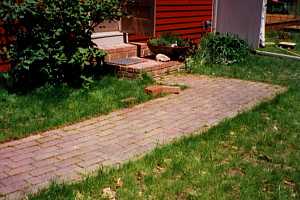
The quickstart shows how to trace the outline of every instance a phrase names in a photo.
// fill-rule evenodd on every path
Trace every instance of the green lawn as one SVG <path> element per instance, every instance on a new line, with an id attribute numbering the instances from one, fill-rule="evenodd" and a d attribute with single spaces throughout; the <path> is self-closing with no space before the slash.
<path id="1" fill-rule="evenodd" d="M 271 52 L 278 53 L 295 56 L 300 56 L 300 35 L 299 33 L 295 33 L 279 32 L 281 33 L 275 32 L 268 32 L 266 36 L 266 42 L 271 42 L 275 43 L 271 45 L 266 45 L 266 47 L 265 48 L 261 48 L 258 50 Z M 277 46 L 279 42 L 284 42 L 282 41 L 292 42 L 296 43 L 296 47 L 293 49 L 284 49 Z"/>
<path id="2" fill-rule="evenodd" d="M 98 176 L 88 178 L 81 182 L 75 184 L 55 185 L 35 196 L 29 199 L 47 199 L 51 200 L 58 199 L 102 199 L 102 189 L 109 187 L 116 192 L 117 199 L 219 199 L 300 199 L 300 193 L 300 62 L 278 59 L 267 57 L 251 56 L 245 63 L 232 66 L 217 66 L 197 67 L 193 73 L 261 81 L 288 86 L 289 90 L 272 101 L 261 105 L 249 112 L 242 114 L 231 120 L 226 121 L 208 131 L 204 134 L 183 139 L 174 143 L 157 149 L 139 160 L 128 163 L 118 169 L 104 169 L 100 171 Z"/>
<path id="3" fill-rule="evenodd" d="M 112 76 L 107 76 L 102 79 L 95 81 L 89 89 L 74 89 L 66 86 L 58 87 L 44 87 L 25 95 L 10 94 L 5 90 L 0 88 L 0 142 L 27 136 L 36 132 L 42 131 L 59 126 L 71 123 L 102 114 L 127 106 L 127 103 L 121 100 L 132 97 L 136 99 L 135 103 L 143 102 L 150 99 L 152 97 L 144 93 L 144 87 L 152 82 L 148 77 L 140 80 L 120 80 Z"/>

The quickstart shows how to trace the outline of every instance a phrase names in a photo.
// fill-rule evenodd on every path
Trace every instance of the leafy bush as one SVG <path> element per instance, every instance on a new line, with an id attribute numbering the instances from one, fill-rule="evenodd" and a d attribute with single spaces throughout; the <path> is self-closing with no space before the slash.
<path id="1" fill-rule="evenodd" d="M 175 44 L 180 47 L 188 47 L 190 44 L 188 40 L 183 39 L 176 35 L 169 33 L 165 33 L 167 34 L 162 34 L 160 37 L 151 39 L 149 41 L 150 44 L 154 46 L 171 46 L 171 45 Z"/>
<path id="2" fill-rule="evenodd" d="M 210 33 L 201 40 L 200 49 L 196 52 L 195 59 L 201 60 L 201 64 L 223 64 L 227 65 L 243 61 L 250 53 L 250 49 L 248 45 L 245 41 L 240 39 L 236 36 L 229 34 L 225 34 L 215 33 L 217 34 Z"/>
<path id="3" fill-rule="evenodd" d="M 15 87 L 22 88 L 29 88 L 39 86 L 46 83 L 55 84 L 60 84 L 66 82 L 72 85 L 80 85 L 91 76 L 90 71 L 97 66 L 101 65 L 105 52 L 94 47 L 91 37 L 93 30 L 97 25 L 105 20 L 114 20 L 120 17 L 119 0 L 24 0 L 23 3 L 16 3 L 16 0 L 1 0 L 0 5 L 0 21 L 4 22 L 4 27 L 7 32 L 16 36 L 14 43 L 8 47 L 7 56 L 12 62 L 12 70 L 9 72 L 11 84 Z"/>

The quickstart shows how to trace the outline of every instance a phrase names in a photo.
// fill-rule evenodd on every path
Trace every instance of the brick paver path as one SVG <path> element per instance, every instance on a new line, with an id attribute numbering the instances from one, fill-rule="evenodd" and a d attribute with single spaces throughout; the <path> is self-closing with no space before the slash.
<path id="1" fill-rule="evenodd" d="M 34 192 L 38 189 L 47 186 L 51 180 L 79 180 L 80 174 L 93 171 L 100 166 L 120 163 L 154 149 L 157 144 L 167 143 L 171 140 L 215 124 L 226 118 L 232 117 L 240 112 L 250 108 L 260 101 L 270 99 L 283 90 L 282 88 L 261 83 L 249 82 L 239 80 L 218 78 L 210 78 L 203 76 L 171 76 L 166 78 L 165 82 L 171 83 L 184 84 L 190 87 L 178 95 L 171 95 L 130 108 L 117 111 L 107 115 L 95 118 L 63 128 L 46 132 L 23 139 L 6 143 L 0 145 L 0 193 L 3 199 L 21 198 L 25 193 Z"/>

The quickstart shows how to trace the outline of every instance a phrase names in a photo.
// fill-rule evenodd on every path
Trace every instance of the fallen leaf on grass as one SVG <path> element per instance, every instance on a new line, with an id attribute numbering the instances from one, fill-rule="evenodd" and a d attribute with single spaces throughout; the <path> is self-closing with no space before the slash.
<path id="1" fill-rule="evenodd" d="M 218 164 L 223 165 L 230 163 L 230 160 L 227 158 L 223 160 Z"/>
<path id="2" fill-rule="evenodd" d="M 165 160 L 164 158 L 164 163 L 168 165 L 172 162 L 172 159 L 166 158 Z"/>
<path id="3" fill-rule="evenodd" d="M 142 197 L 143 196 L 143 192 L 141 191 L 139 191 L 138 194 L 139 197 Z"/>
<path id="4" fill-rule="evenodd" d="M 271 119 L 268 114 L 269 113 L 263 113 L 261 114 L 263 118 L 269 121 L 271 120 Z"/>
<path id="5" fill-rule="evenodd" d="M 206 175 L 208 173 L 205 171 L 201 171 L 201 175 Z"/>
<path id="6" fill-rule="evenodd" d="M 259 154 L 258 157 L 259 160 L 263 160 L 269 162 L 273 161 L 272 160 L 272 158 L 264 154 Z"/>
<path id="7" fill-rule="evenodd" d="M 143 180 L 143 179 L 146 174 L 146 173 L 142 171 L 138 171 L 136 175 L 137 181 L 139 181 L 139 182 Z"/>
<path id="8" fill-rule="evenodd" d="M 93 199 L 89 196 L 86 196 L 81 193 L 82 192 L 77 191 L 75 196 L 75 200 L 90 200 Z"/>
<path id="9" fill-rule="evenodd" d="M 109 200 L 116 200 L 116 192 L 114 191 L 109 187 L 105 188 L 102 190 L 102 197 Z"/>
<path id="10" fill-rule="evenodd" d="M 123 180 L 122 182 L 121 178 L 118 178 L 116 182 L 116 188 L 121 188 L 123 185 Z"/>
<path id="11" fill-rule="evenodd" d="M 220 144 L 223 148 L 229 148 L 231 145 L 225 142 L 226 141 L 221 141 Z"/>
<path id="12" fill-rule="evenodd" d="M 258 163 L 254 155 L 250 152 L 243 152 L 241 156 L 243 160 L 247 162 L 253 164 L 251 165 L 256 166 Z"/>
<path id="13" fill-rule="evenodd" d="M 154 170 L 154 172 L 159 174 L 164 172 L 165 170 L 165 168 L 158 164 Z"/>
<path id="14" fill-rule="evenodd" d="M 246 174 L 239 168 L 232 168 L 228 170 L 228 175 L 231 176 L 243 176 Z"/>
<path id="15" fill-rule="evenodd" d="M 285 179 L 284 182 L 285 185 L 290 188 L 294 189 L 296 187 L 296 183 L 293 181 L 289 179 Z"/>
<path id="16" fill-rule="evenodd" d="M 231 148 L 231 149 L 236 150 L 240 149 L 236 146 L 232 145 Z"/>

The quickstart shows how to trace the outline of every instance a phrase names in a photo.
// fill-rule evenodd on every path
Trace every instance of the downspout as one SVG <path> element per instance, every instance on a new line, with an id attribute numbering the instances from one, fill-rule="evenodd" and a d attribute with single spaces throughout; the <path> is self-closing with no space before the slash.
<path id="1" fill-rule="evenodd" d="M 154 18 L 153 21 L 153 30 L 154 28 L 153 33 L 153 37 L 156 37 L 156 24 L 157 18 L 156 20 L 157 12 L 156 14 L 157 10 L 157 0 L 154 0 L 153 4 L 154 2 L 154 9 L 153 13 L 154 11 L 153 18 Z"/>
<path id="2" fill-rule="evenodd" d="M 262 7 L 261 20 L 260 29 L 259 42 L 259 46 L 264 47 L 265 47 L 265 39 L 266 41 L 265 34 L 266 19 L 267 15 L 267 0 L 263 0 L 262 3 Z"/>

